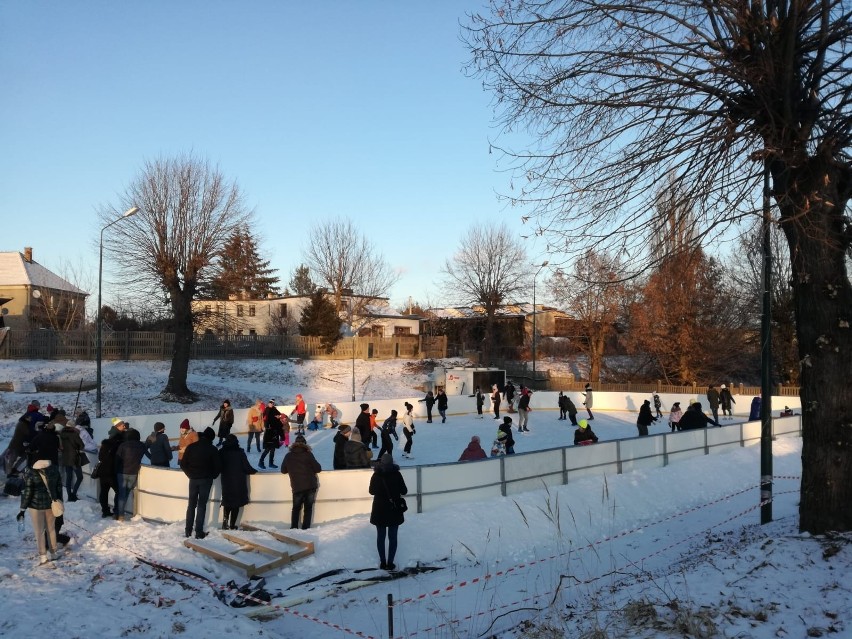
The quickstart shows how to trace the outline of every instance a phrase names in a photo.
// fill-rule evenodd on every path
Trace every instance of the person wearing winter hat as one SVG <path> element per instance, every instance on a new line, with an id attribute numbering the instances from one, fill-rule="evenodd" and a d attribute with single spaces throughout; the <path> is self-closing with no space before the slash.
<path id="1" fill-rule="evenodd" d="M 161 422 L 155 422 L 153 431 L 147 438 L 145 443 L 146 447 L 145 456 L 149 458 L 152 467 L 163 467 L 168 468 L 173 457 L 172 450 L 168 437 L 165 433 L 165 425 Z"/>
<path id="2" fill-rule="evenodd" d="M 346 465 L 345 446 L 349 439 L 352 430 L 350 426 L 344 424 L 339 426 L 338 430 L 333 439 L 334 446 L 333 459 L 333 469 L 346 469 Z"/>
<path id="3" fill-rule="evenodd" d="M 732 404 L 736 403 L 732 396 L 731 392 L 725 384 L 721 384 L 719 395 L 724 418 L 732 419 Z"/>
<path id="4" fill-rule="evenodd" d="M 471 438 L 469 443 L 461 455 L 458 461 L 461 462 L 478 460 L 487 458 L 487 455 L 481 446 L 481 441 L 479 435 L 473 435 Z"/>
<path id="5" fill-rule="evenodd" d="M 39 555 L 38 565 L 57 558 L 57 542 L 55 520 L 51 505 L 54 500 L 62 501 L 62 481 L 57 467 L 48 460 L 37 460 L 32 467 L 32 472 L 26 473 L 24 486 L 21 493 L 20 510 L 17 516 L 18 522 L 23 520 L 25 511 L 29 509 Z M 48 547 L 51 554 L 48 558 Z"/>
<path id="6" fill-rule="evenodd" d="M 408 459 L 412 459 L 411 452 L 413 441 L 413 437 L 416 433 L 416 431 L 413 420 L 413 407 L 410 403 L 405 402 L 405 408 L 406 410 L 402 417 L 403 429 L 403 435 L 405 438 L 405 444 L 403 450 L 402 456 Z"/>
<path id="7" fill-rule="evenodd" d="M 637 420 L 637 427 L 639 436 L 646 436 L 649 434 L 648 427 L 655 421 L 656 421 L 652 413 L 651 408 L 650 401 L 646 399 L 640 408 Z"/>
<path id="8" fill-rule="evenodd" d="M 377 548 L 380 562 L 379 569 L 392 570 L 396 568 L 394 561 L 398 545 L 398 528 L 404 521 L 404 511 L 401 507 L 403 503 L 402 496 L 407 494 L 407 487 L 398 466 L 394 462 L 391 453 L 384 453 L 376 465 L 369 486 L 369 494 L 373 495 L 373 501 L 371 510 L 370 523 L 376 527 L 377 533 Z M 387 551 L 385 545 L 387 539 Z"/>
<path id="9" fill-rule="evenodd" d="M 115 453 L 118 489 L 118 497 L 115 507 L 114 518 L 118 521 L 124 521 L 125 506 L 128 498 L 137 485 L 142 460 L 146 451 L 146 447 L 141 441 L 140 432 L 132 428 L 127 431 L 125 441 L 121 443 Z"/>
<path id="10" fill-rule="evenodd" d="M 112 422 L 112 426 L 108 432 L 108 437 L 112 437 L 118 434 L 122 434 L 126 432 L 127 428 L 129 427 L 129 423 L 119 418 L 113 418 Z"/>
<path id="11" fill-rule="evenodd" d="M 578 421 L 578 427 L 574 434 L 574 445 L 589 445 L 598 442 L 598 438 L 589 426 L 587 420 L 582 419 Z"/>
<path id="12" fill-rule="evenodd" d="M 506 443 L 508 436 L 506 432 L 501 430 L 498 430 L 496 438 L 492 444 L 490 455 L 492 457 L 500 457 L 506 455 Z"/>
<path id="13" fill-rule="evenodd" d="M 179 429 L 179 434 L 178 445 L 172 446 L 172 450 L 178 452 L 178 465 L 181 461 L 187 448 L 199 440 L 199 434 L 192 428 L 188 419 L 184 419 L 180 424 Z"/>
<path id="14" fill-rule="evenodd" d="M 720 394 L 716 389 L 714 384 L 709 384 L 706 395 L 710 409 L 713 415 L 714 420 L 718 423 L 718 411 L 720 403 Z"/>
<path id="15" fill-rule="evenodd" d="M 66 423 L 58 434 L 61 448 L 61 464 L 67 492 L 67 501 L 71 502 L 78 501 L 77 492 L 83 480 L 83 474 L 81 462 L 81 455 L 85 455 L 84 450 L 84 444 L 79 432 L 72 421 L 65 419 Z"/>
<path id="16" fill-rule="evenodd" d="M 248 476 L 258 472 L 249 462 L 245 451 L 240 448 L 238 438 L 233 434 L 228 434 L 219 452 L 221 464 L 221 486 L 222 490 L 221 505 L 223 509 L 222 530 L 237 529 L 237 521 L 241 510 L 249 501 Z"/>
<path id="17" fill-rule="evenodd" d="M 369 404 L 365 403 L 360 404 L 361 411 L 357 417 L 355 423 L 355 428 L 360 432 L 361 441 L 366 443 L 370 441 L 370 434 L 371 430 L 370 425 L 370 417 Z"/>
<path id="18" fill-rule="evenodd" d="M 700 402 L 694 402 L 684 413 L 679 422 L 679 430 L 689 430 L 701 428 L 706 428 L 710 422 L 717 426 L 722 426 L 718 422 L 706 416 L 702 410 L 702 406 Z"/>
<path id="19" fill-rule="evenodd" d="M 301 529 L 305 530 L 311 527 L 314 505 L 319 485 L 317 476 L 322 470 L 321 466 L 314 456 L 303 435 L 299 434 L 282 461 L 280 472 L 289 476 L 292 494 L 291 529 Z"/>
<path id="20" fill-rule="evenodd" d="M 515 441 L 512 432 L 512 418 L 509 416 L 504 416 L 503 422 L 498 429 L 498 438 L 499 436 L 499 432 L 503 432 L 506 434 L 505 447 L 505 455 L 514 454 L 514 447 Z"/>
<path id="21" fill-rule="evenodd" d="M 359 429 L 352 429 L 350 435 L 349 439 L 344 445 L 344 454 L 347 469 L 362 468 L 369 468 L 372 456 L 372 452 L 367 444 L 362 441 L 361 435 Z"/>
<path id="22" fill-rule="evenodd" d="M 219 421 L 218 435 L 219 439 L 218 446 L 221 446 L 228 434 L 230 434 L 234 421 L 234 412 L 229 399 L 225 399 L 222 403 L 219 410 L 212 423 L 215 425 L 216 421 Z"/>
<path id="23" fill-rule="evenodd" d="M 217 433 L 211 428 L 207 427 L 197 441 L 186 448 L 183 456 L 178 463 L 189 480 L 189 499 L 186 513 L 185 536 L 189 537 L 192 533 L 194 524 L 195 535 L 196 539 L 204 539 L 208 533 L 204 531 L 206 516 L 207 505 L 213 482 L 221 473 L 221 461 L 219 452 L 213 442 Z"/>

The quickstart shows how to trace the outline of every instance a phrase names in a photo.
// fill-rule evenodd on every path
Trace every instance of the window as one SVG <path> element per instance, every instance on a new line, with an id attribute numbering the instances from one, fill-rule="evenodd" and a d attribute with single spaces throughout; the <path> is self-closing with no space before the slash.
<path id="1" fill-rule="evenodd" d="M 256 329 L 249 329 L 249 335 L 255 336 L 256 335 L 257 335 Z"/>
<path id="2" fill-rule="evenodd" d="M 256 309 L 255 305 L 251 304 L 250 306 L 249 304 L 248 311 L 249 317 L 255 317 L 256 313 Z"/>
<path id="3" fill-rule="evenodd" d="M 403 326 L 394 326 L 394 335 L 411 335 L 411 327 Z"/>
<path id="4" fill-rule="evenodd" d="M 205 304 L 204 307 L 204 313 L 208 315 L 212 312 L 212 305 L 208 304 Z"/>
<path id="5" fill-rule="evenodd" d="M 238 318 L 239 317 L 243 317 L 244 315 L 244 305 L 240 304 L 238 304 L 236 308 Z"/>
<path id="6" fill-rule="evenodd" d="M 285 303 L 280 303 L 279 306 L 279 316 L 282 317 L 286 317 L 288 316 L 287 309 L 287 304 Z"/>

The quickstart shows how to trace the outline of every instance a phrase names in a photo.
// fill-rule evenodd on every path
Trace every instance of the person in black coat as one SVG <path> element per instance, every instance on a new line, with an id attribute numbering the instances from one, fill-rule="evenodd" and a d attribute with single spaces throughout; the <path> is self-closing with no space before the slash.
<path id="1" fill-rule="evenodd" d="M 574 434 L 574 445 L 589 445 L 598 442 L 598 438 L 589 426 L 587 420 L 581 419 L 578 424 L 578 427 Z"/>
<path id="2" fill-rule="evenodd" d="M 225 399 L 221 405 L 219 410 L 213 421 L 214 426 L 217 420 L 219 421 L 218 436 L 219 440 L 217 445 L 221 446 L 228 435 L 229 435 L 234 422 L 234 413 L 229 399 Z"/>
<path id="3" fill-rule="evenodd" d="M 321 466 L 314 456 L 304 436 L 299 434 L 281 464 L 281 473 L 289 475 L 293 499 L 293 504 L 291 514 L 291 529 L 309 529 L 311 525 L 314 505 L 319 485 L 317 474 L 321 472 Z"/>
<path id="4" fill-rule="evenodd" d="M 446 415 L 448 408 L 448 398 L 444 389 L 440 388 L 437 393 L 436 400 L 438 411 L 442 418 L 442 423 L 446 423 Z"/>
<path id="5" fill-rule="evenodd" d="M 379 460 L 386 453 L 392 453 L 393 449 L 393 443 L 391 440 L 392 436 L 394 440 L 399 441 L 398 435 L 396 431 L 396 427 L 398 412 L 393 408 L 390 415 L 383 423 L 381 430 L 381 448 L 377 457 Z"/>
<path id="6" fill-rule="evenodd" d="M 333 470 L 346 469 L 345 444 L 348 442 L 351 431 L 351 426 L 345 425 L 339 425 L 333 439 L 334 446 L 333 457 Z"/>
<path id="7" fill-rule="evenodd" d="M 430 390 L 425 395 L 424 399 L 418 400 L 420 402 L 425 402 L 427 413 L 427 423 L 432 423 L 432 412 L 434 405 L 436 401 L 435 397 L 432 391 Z"/>
<path id="8" fill-rule="evenodd" d="M 37 433 L 30 443 L 28 454 L 29 462 L 30 467 L 36 460 L 47 460 L 57 467 L 59 466 L 59 455 L 60 443 L 58 435 L 56 431 L 56 422 L 52 421 L 44 424 L 43 429 Z"/>
<path id="9" fill-rule="evenodd" d="M 706 428 L 709 423 L 720 426 L 718 422 L 706 416 L 702 410 L 702 406 L 700 402 L 696 402 L 689 407 L 684 413 L 679 422 L 678 425 L 680 431 L 702 428 Z"/>
<path id="10" fill-rule="evenodd" d="M 146 446 L 142 443 L 140 434 L 136 429 L 130 428 L 125 434 L 125 439 L 119 446 L 115 454 L 118 489 L 118 497 L 116 501 L 114 515 L 116 520 L 123 522 L 126 502 L 135 488 L 137 483 L 142 461 L 146 451 Z"/>
<path id="11" fill-rule="evenodd" d="M 509 416 L 504 416 L 503 421 L 498 428 L 498 432 L 504 432 L 507 436 L 504 442 L 507 455 L 514 454 L 514 445 L 515 441 L 512 432 L 512 418 Z"/>
<path id="12" fill-rule="evenodd" d="M 152 466 L 168 468 L 173 457 L 172 451 L 168 436 L 165 433 L 165 425 L 161 422 L 155 422 L 153 431 L 148 437 L 145 442 L 146 448 L 145 456 L 149 458 Z"/>
<path id="13" fill-rule="evenodd" d="M 637 420 L 637 427 L 639 432 L 639 436 L 646 436 L 649 434 L 648 427 L 656 420 L 652 413 L 650 402 L 649 400 L 644 400 L 643 404 L 640 408 Z"/>
<path id="14" fill-rule="evenodd" d="M 123 430 L 102 441 L 98 454 L 99 488 L 99 501 L 102 511 L 102 517 L 113 517 L 113 511 L 117 513 L 118 489 L 115 455 L 118 448 L 125 439 Z M 109 504 L 109 492 L 111 488 L 114 492 L 113 509 L 111 510 Z"/>
<path id="15" fill-rule="evenodd" d="M 225 438 L 219 453 L 221 465 L 221 483 L 222 493 L 221 504 L 223 512 L 222 530 L 232 529 L 236 531 L 240 509 L 249 503 L 248 476 L 258 472 L 249 462 L 246 453 L 239 445 L 237 437 L 229 433 Z"/>
<path id="16" fill-rule="evenodd" d="M 355 428 L 359 431 L 362 442 L 366 443 L 371 440 L 371 430 L 372 430 L 370 418 L 369 404 L 365 403 L 360 404 L 361 411 L 357 417 L 355 423 Z"/>
<path id="17" fill-rule="evenodd" d="M 369 486 L 369 492 L 373 497 L 370 521 L 377 528 L 377 548 L 379 556 L 381 569 L 394 570 L 395 566 L 394 561 L 398 543 L 398 528 L 404 521 L 404 513 L 399 507 L 401 496 L 407 494 L 407 487 L 398 466 L 394 462 L 391 453 L 385 453 L 380 459 L 374 470 Z M 385 545 L 386 538 L 388 545 L 386 554 Z"/>
<path id="18" fill-rule="evenodd" d="M 275 452 L 280 446 L 284 435 L 283 425 L 280 419 L 280 413 L 273 403 L 267 407 L 265 414 L 263 440 L 263 452 L 259 461 L 259 467 L 263 469 L 267 468 L 264 462 L 268 454 L 270 459 L 269 468 L 279 468 L 274 464 Z"/>
<path id="19" fill-rule="evenodd" d="M 215 432 L 212 428 L 208 427 L 200 435 L 198 441 L 188 446 L 180 462 L 181 468 L 189 479 L 189 499 L 186 514 L 185 536 L 189 537 L 192 533 L 194 520 L 196 539 L 203 539 L 208 533 L 203 530 L 206 517 L 206 508 L 213 482 L 221 473 L 221 462 L 218 449 L 213 443 Z"/>

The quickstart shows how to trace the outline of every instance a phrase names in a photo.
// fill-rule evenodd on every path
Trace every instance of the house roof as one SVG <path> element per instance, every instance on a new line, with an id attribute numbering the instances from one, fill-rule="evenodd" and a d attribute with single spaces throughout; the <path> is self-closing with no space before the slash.
<path id="1" fill-rule="evenodd" d="M 22 253 L 15 251 L 0 252 L 0 286 L 24 286 L 39 287 L 84 295 L 88 295 L 88 293 L 80 289 L 47 269 L 36 261 L 28 262 Z"/>
<path id="2" fill-rule="evenodd" d="M 433 317 L 441 319 L 477 319 L 485 317 L 486 313 L 484 307 L 478 305 L 473 307 L 465 307 L 461 306 L 455 307 L 434 308 L 428 309 L 428 313 Z M 495 317 L 500 318 L 512 318 L 527 317 L 533 313 L 533 308 L 532 304 L 522 303 L 524 304 L 509 304 L 503 305 L 495 309 Z M 539 310 L 535 313 L 538 315 L 546 311 L 561 313 L 558 309 L 540 305 L 535 305 Z"/>

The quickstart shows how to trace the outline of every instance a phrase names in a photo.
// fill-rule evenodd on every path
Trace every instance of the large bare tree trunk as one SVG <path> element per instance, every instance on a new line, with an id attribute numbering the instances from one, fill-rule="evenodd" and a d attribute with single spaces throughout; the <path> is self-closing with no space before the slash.
<path id="1" fill-rule="evenodd" d="M 844 224 L 836 207 L 842 210 L 845 200 L 830 183 L 838 177 L 835 171 L 815 171 L 813 190 L 800 188 L 789 194 L 791 201 L 804 191 L 820 195 L 796 201 L 781 202 L 782 219 L 788 220 L 782 225 L 790 247 L 797 332 L 801 362 L 801 391 L 803 430 L 802 472 L 799 528 L 813 534 L 852 530 L 852 483 L 848 479 L 852 474 L 852 383 L 852 290 L 846 268 L 844 247 L 836 240 L 843 234 L 836 226 Z M 809 211 L 808 217 L 790 217 L 794 212 Z M 814 206 L 824 209 L 814 214 Z"/>
<path id="2" fill-rule="evenodd" d="M 187 381 L 191 345 L 194 337 L 194 332 L 191 308 L 192 296 L 178 290 L 170 294 L 175 324 L 175 336 L 170 370 L 167 383 L 160 396 L 164 400 L 189 403 L 197 400 L 197 395 L 188 388 Z"/>

